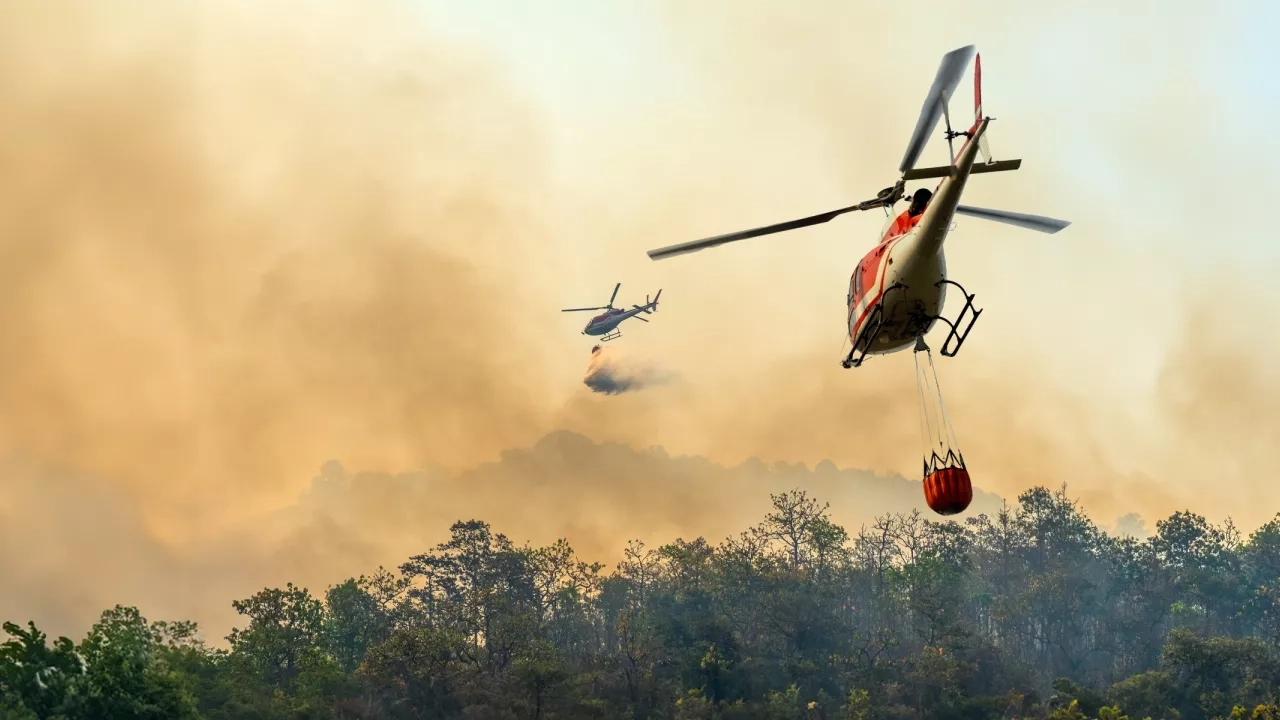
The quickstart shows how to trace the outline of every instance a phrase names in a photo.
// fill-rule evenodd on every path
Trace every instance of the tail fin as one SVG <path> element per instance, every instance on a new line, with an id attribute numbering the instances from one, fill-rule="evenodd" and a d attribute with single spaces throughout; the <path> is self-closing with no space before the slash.
<path id="1" fill-rule="evenodd" d="M 633 307 L 649 315 L 657 309 L 658 299 L 661 293 L 661 288 L 651 301 L 646 293 L 646 301 L 644 306 L 634 305 Z"/>
<path id="2" fill-rule="evenodd" d="M 974 85 L 974 121 L 969 132 L 975 131 L 981 122 L 983 115 L 981 84 L 981 62 L 980 53 L 975 56 Z"/>
<path id="3" fill-rule="evenodd" d="M 980 53 L 975 56 L 974 85 L 974 122 L 969 132 L 975 132 L 982 121 L 983 117 L 981 74 L 981 62 Z M 991 162 L 992 158 L 985 133 L 978 141 L 978 150 L 985 162 Z"/>

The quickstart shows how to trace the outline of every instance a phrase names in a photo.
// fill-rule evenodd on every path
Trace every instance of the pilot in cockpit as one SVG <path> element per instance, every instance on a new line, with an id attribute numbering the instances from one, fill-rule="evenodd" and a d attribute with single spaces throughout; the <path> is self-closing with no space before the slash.
<path id="1" fill-rule="evenodd" d="M 920 188 L 913 194 L 911 203 L 908 209 L 908 217 L 915 217 L 923 213 L 927 206 L 932 195 L 932 192 L 926 188 Z"/>

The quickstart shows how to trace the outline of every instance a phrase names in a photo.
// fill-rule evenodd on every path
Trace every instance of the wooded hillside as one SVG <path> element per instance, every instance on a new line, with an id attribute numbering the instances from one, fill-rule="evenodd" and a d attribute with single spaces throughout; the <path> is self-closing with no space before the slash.
<path id="1" fill-rule="evenodd" d="M 798 491 L 773 496 L 773 510 L 756 526 L 718 544 L 683 538 L 654 549 L 635 542 L 612 571 L 578 557 L 564 540 L 549 547 L 519 546 L 478 519 L 454 524 L 450 541 L 406 560 L 398 569 L 346 580 L 319 593 L 287 584 L 232 603 L 244 621 L 215 649 L 187 622 L 152 622 L 130 607 L 109 609 L 81 641 L 47 638 L 33 625 L 5 624 L 8 640 L 0 649 L 0 717 L 9 718 L 946 718 L 1280 718 L 1280 516 L 1248 536 L 1185 511 L 1161 521 L 1151 538 L 1112 537 L 1103 532 L 1062 492 L 1036 487 L 1004 513 L 939 523 L 917 514 L 887 516 L 853 533 L 831 522 L 824 504 Z"/>

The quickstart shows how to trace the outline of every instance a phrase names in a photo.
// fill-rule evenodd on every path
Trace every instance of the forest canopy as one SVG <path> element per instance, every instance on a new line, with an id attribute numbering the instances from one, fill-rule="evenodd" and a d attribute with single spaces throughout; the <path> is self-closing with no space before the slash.
<path id="1" fill-rule="evenodd" d="M 1108 535 L 1064 491 L 1035 488 L 995 514 L 938 523 L 917 513 L 886 515 L 852 533 L 830 520 L 827 505 L 799 490 L 772 496 L 772 510 L 756 525 L 715 545 L 699 537 L 650 548 L 635 540 L 612 571 L 578 556 L 564 539 L 546 547 L 518 545 L 480 520 L 456 522 L 448 540 L 390 570 L 381 568 L 318 592 L 288 584 L 231 603 L 243 620 L 221 643 L 210 644 L 191 621 L 151 621 L 133 606 L 108 609 L 81 641 L 48 637 L 33 623 L 6 622 L 0 653 L 0 718 L 724 718 L 1135 718 L 1280 720 L 1280 515 L 1248 536 L 1187 511 L 1160 520 L 1151 538 Z"/>

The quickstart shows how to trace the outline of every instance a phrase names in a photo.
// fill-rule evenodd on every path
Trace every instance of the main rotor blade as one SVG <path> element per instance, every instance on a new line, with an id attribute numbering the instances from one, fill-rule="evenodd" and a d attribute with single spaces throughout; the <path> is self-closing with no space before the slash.
<path id="1" fill-rule="evenodd" d="M 583 308 L 563 309 L 562 312 L 586 311 L 590 311 L 608 309 L 604 307 L 594 307 L 590 308 Z"/>
<path id="2" fill-rule="evenodd" d="M 956 207 L 955 213 L 1003 223 L 1050 234 L 1058 232 L 1071 224 L 1067 221 L 1041 216 L 960 205 Z"/>
<path id="3" fill-rule="evenodd" d="M 976 52 L 974 44 L 951 51 L 943 56 L 934 81 L 927 94 L 917 123 L 910 139 L 899 170 L 904 173 L 913 168 L 920 156 L 927 141 L 927 136 L 932 133 L 943 110 L 944 97 L 948 101 L 957 87 L 966 67 Z"/>
<path id="4" fill-rule="evenodd" d="M 620 288 L 620 281 L 615 287 L 615 289 L 608 304 L 609 307 L 612 307 L 612 304 Z"/>
<path id="5" fill-rule="evenodd" d="M 682 243 L 648 251 L 648 256 L 654 260 L 693 252 L 731 242 L 800 228 L 827 222 L 842 214 L 858 210 L 865 209 L 866 203 L 852 206 L 805 218 L 738 232 Z"/>

